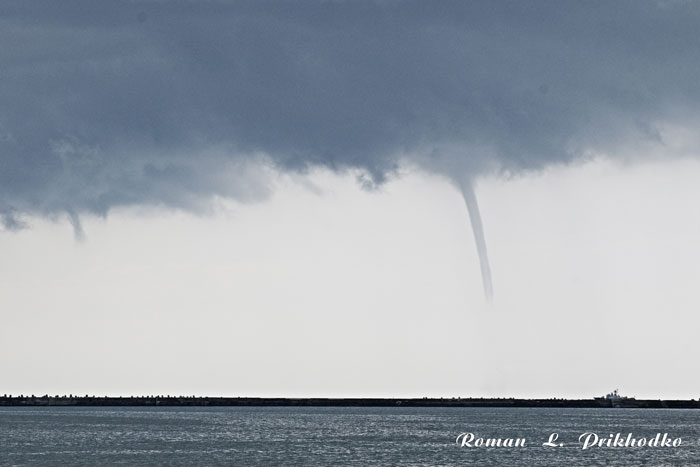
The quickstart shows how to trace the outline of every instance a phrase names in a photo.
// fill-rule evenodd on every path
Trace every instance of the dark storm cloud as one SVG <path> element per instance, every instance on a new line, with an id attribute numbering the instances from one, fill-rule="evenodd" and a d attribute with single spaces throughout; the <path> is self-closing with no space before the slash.
<path id="1" fill-rule="evenodd" d="M 66 213 L 80 226 L 76 212 L 106 213 L 113 206 L 148 203 L 199 209 L 212 194 L 248 200 L 266 195 L 265 184 L 251 167 L 261 162 L 286 171 L 322 166 L 336 170 L 357 169 L 376 184 L 406 161 L 448 175 L 477 175 L 491 170 L 515 172 L 571 161 L 589 150 L 613 152 L 641 139 L 664 145 L 660 123 L 690 124 L 700 114 L 700 4 L 687 2 L 551 2 L 330 2 L 193 2 L 187 1 L 67 2 L 4 2 L 0 9 L 0 207 L 5 228 L 21 228 L 21 215 Z"/>

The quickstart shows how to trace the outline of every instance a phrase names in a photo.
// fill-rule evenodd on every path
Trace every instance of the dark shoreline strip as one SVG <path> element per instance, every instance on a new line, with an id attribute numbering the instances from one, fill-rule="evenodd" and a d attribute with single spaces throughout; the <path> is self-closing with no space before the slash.
<path id="1" fill-rule="evenodd" d="M 619 400 L 599 399 L 524 399 L 502 398 L 268 398 L 246 397 L 197 397 L 169 396 L 111 397 L 87 396 L 83 397 L 67 396 L 23 396 L 0 396 L 0 406 L 86 406 L 90 407 L 105 406 L 162 406 L 175 407 L 198 406 L 234 407 L 257 406 L 283 407 L 290 406 L 321 407 L 474 407 L 567 408 L 659 408 L 700 409 L 700 401 L 692 400 L 639 400 L 631 398 Z"/>

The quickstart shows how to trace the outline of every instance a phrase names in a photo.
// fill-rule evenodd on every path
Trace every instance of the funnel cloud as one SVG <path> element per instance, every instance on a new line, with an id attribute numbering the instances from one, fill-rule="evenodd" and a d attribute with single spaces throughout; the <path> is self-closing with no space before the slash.
<path id="1" fill-rule="evenodd" d="M 477 249 L 484 291 L 485 297 L 488 302 L 493 301 L 493 289 L 490 264 L 489 262 L 484 231 L 477 199 L 473 187 L 472 181 L 468 178 L 464 178 L 460 184 L 463 197 L 468 210 L 475 242 Z"/>

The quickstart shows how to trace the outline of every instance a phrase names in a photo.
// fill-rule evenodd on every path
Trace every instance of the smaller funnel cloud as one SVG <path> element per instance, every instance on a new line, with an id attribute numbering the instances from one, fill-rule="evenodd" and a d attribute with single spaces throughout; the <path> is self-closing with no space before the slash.
<path id="1" fill-rule="evenodd" d="M 73 229 L 75 241 L 78 242 L 83 242 L 85 239 L 85 235 L 79 216 L 76 212 L 72 210 L 67 211 L 69 221 Z"/>
<path id="2" fill-rule="evenodd" d="M 465 203 L 467 207 L 478 253 L 483 284 L 485 297 L 489 304 L 493 299 L 493 290 L 491 272 L 481 217 L 471 178 L 467 176 L 461 179 L 460 186 Z"/>

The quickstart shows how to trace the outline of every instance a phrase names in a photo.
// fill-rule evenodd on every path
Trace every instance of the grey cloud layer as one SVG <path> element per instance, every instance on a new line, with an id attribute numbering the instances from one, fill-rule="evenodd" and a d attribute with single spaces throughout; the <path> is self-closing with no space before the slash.
<path id="1" fill-rule="evenodd" d="M 639 139 L 663 143 L 659 122 L 693 122 L 700 114 L 700 4 L 687 2 L 392 2 L 69 2 L 62 2 L 4 2 L 0 10 L 0 210 L 6 228 L 21 227 L 21 214 L 104 213 L 116 205 L 151 203 L 196 209 L 212 194 L 243 199 L 264 197 L 267 187 L 251 167 L 263 161 L 281 170 L 302 170 L 314 166 L 361 169 L 375 183 L 406 161 L 449 175 L 534 169 L 572 160 L 588 150 L 613 151 Z"/>

